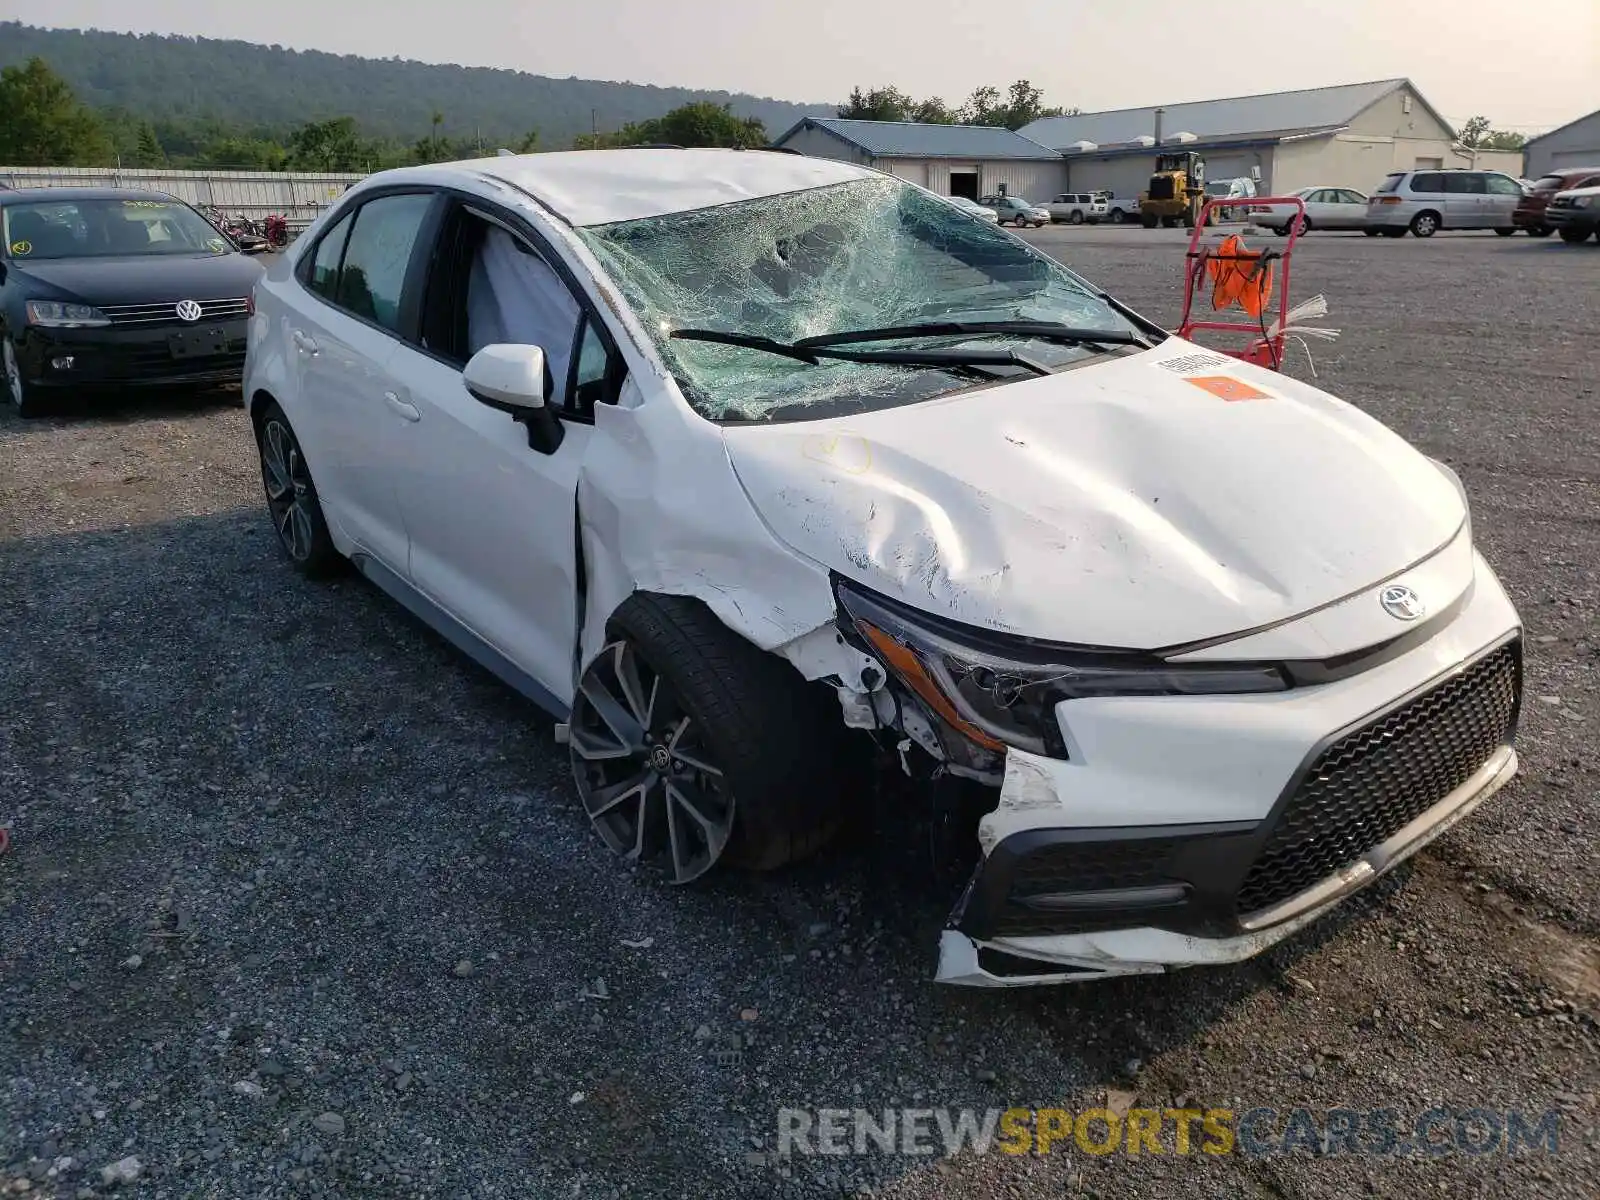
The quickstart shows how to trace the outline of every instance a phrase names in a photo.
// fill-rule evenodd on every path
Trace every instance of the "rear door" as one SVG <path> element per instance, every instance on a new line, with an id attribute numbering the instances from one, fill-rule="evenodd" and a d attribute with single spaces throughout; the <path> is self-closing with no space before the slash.
<path id="1" fill-rule="evenodd" d="M 407 538 L 396 493 L 393 433 L 406 416 L 397 404 L 388 366 L 417 310 L 416 289 L 406 285 L 420 259 L 415 252 L 439 198 L 431 191 L 411 190 L 368 198 L 327 232 L 309 256 L 302 282 L 308 294 L 290 315 L 290 335 L 301 379 L 301 402 L 290 415 L 305 445 L 324 509 L 359 546 L 402 574 L 407 558 Z"/>
<path id="2" fill-rule="evenodd" d="M 1523 195 L 1522 187 L 1515 179 L 1502 174 L 1490 172 L 1482 174 L 1485 190 L 1482 206 L 1486 225 L 1498 228 L 1512 228 L 1512 216 Z"/>
<path id="3" fill-rule="evenodd" d="M 1491 223 L 1487 211 L 1484 174 L 1472 171 L 1452 171 L 1444 173 L 1446 201 L 1445 226 L 1454 229 L 1471 229 L 1482 228 Z"/>
<path id="4" fill-rule="evenodd" d="M 1365 225 L 1367 213 L 1367 197 L 1361 193 L 1348 189 L 1332 189 L 1334 199 L 1330 207 L 1330 214 L 1327 222 L 1328 228 L 1349 229 L 1361 228 Z"/>

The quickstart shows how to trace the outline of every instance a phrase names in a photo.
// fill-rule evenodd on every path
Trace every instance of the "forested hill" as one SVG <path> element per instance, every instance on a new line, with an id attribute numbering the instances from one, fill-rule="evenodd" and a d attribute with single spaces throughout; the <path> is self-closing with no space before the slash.
<path id="1" fill-rule="evenodd" d="M 255 129 L 288 129 L 312 121 L 351 115 L 369 135 L 410 141 L 429 129 L 434 113 L 443 114 L 442 134 L 464 138 L 480 133 L 486 145 L 504 144 L 537 129 L 542 148 L 563 148 L 596 123 L 602 132 L 655 118 L 681 105 L 701 101 L 731 104 L 736 115 L 758 118 L 773 137 L 805 115 L 832 115 L 832 106 L 797 104 L 733 93 L 532 75 L 516 71 L 336 55 L 227 40 L 48 29 L 4 21 L 0 26 L 0 68 L 20 65 L 34 55 L 45 59 L 83 101 L 100 109 L 116 108 L 149 122 L 191 122 L 208 118 Z"/>

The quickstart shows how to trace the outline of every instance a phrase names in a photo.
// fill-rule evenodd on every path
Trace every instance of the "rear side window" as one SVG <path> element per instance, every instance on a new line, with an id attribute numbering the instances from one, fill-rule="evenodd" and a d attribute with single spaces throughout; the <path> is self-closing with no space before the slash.
<path id="1" fill-rule="evenodd" d="M 1547 175 L 1538 179 L 1534 185 L 1534 190 L 1542 192 L 1563 190 L 1563 177 L 1559 175 Z"/>
<path id="2" fill-rule="evenodd" d="M 318 243 L 306 283 L 309 288 L 331 302 L 334 300 L 339 267 L 353 217 L 346 215 Z"/>
<path id="3" fill-rule="evenodd" d="M 1391 193 L 1397 190 L 1400 182 L 1404 177 L 1403 173 L 1389 174 L 1377 190 L 1378 193 Z"/>
<path id="4" fill-rule="evenodd" d="M 434 199 L 430 194 L 408 194 L 376 198 L 362 206 L 356 215 L 355 226 L 349 237 L 339 277 L 335 303 L 353 314 L 376 323 L 392 331 L 399 332 L 401 292 L 418 234 Z"/>
<path id="5" fill-rule="evenodd" d="M 1443 173 L 1433 172 L 1420 172 L 1413 175 L 1409 187 L 1410 191 L 1416 193 L 1440 193 L 1446 191 Z"/>

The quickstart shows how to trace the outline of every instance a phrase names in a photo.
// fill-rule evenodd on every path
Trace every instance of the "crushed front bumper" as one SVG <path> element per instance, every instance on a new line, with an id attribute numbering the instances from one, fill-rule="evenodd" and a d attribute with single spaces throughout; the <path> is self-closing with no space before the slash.
<path id="1" fill-rule="evenodd" d="M 982 859 L 941 938 L 938 980 L 985 987 L 1051 983 L 1240 961 L 1287 937 L 1411 855 L 1483 803 L 1516 773 L 1514 739 L 1522 688 L 1520 626 L 1504 591 L 1480 559 L 1476 582 L 1457 614 L 1419 646 L 1338 681 L 1262 696 L 1074 699 L 1057 708 L 1069 754 L 1064 760 L 1009 751 L 998 805 L 979 825 Z"/>
<path id="2" fill-rule="evenodd" d="M 1514 749 L 1504 745 L 1470 779 L 1383 842 L 1299 894 L 1272 908 L 1238 921 L 1241 931 L 1228 936 L 1211 936 L 1146 926 L 1057 935 L 1006 937 L 980 941 L 958 928 L 946 929 L 941 936 L 937 981 L 962 985 L 1007 987 L 1069 982 L 1120 975 L 1157 973 L 1188 966 L 1226 964 L 1252 957 L 1319 918 L 1351 894 L 1368 885 L 1467 816 L 1511 779 L 1519 765 Z"/>

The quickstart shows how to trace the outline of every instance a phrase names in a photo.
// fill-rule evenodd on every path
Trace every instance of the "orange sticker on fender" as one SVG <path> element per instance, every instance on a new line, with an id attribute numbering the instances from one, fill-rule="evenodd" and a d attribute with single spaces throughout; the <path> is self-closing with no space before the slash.
<path id="1" fill-rule="evenodd" d="M 1186 376 L 1183 380 L 1227 402 L 1272 399 L 1271 394 L 1231 376 Z"/>

